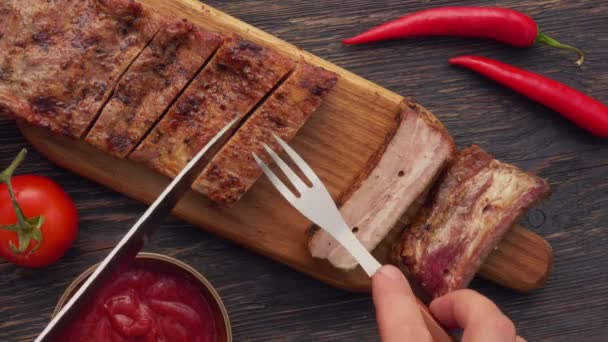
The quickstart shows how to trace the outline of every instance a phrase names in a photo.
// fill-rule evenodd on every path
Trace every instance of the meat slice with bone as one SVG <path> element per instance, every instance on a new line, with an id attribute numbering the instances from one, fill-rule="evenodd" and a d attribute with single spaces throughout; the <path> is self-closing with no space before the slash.
<path id="1" fill-rule="evenodd" d="M 384 150 L 379 151 L 379 158 L 376 165 L 370 165 L 371 173 L 361 181 L 341 207 L 340 211 L 346 222 L 365 247 L 371 252 L 394 229 L 399 229 L 399 220 L 408 213 L 413 206 L 418 207 L 416 203 L 428 190 L 455 153 L 454 142 L 445 129 L 431 113 L 411 100 L 405 100 L 401 107 L 400 119 L 393 137 L 387 143 Z M 357 262 L 340 244 L 325 231 L 315 228 L 309 240 L 309 247 L 312 257 L 326 259 L 337 268 L 351 269 L 357 266 Z"/>
<path id="2" fill-rule="evenodd" d="M 405 230 L 402 241 L 397 247 L 401 261 L 409 271 L 432 296 L 437 297 L 453 290 L 466 287 L 470 282 L 487 256 L 496 246 L 511 226 L 534 204 L 544 197 L 550 191 L 547 182 L 533 175 L 524 172 L 514 166 L 499 162 L 476 145 L 461 152 L 437 185 L 434 196 L 425 209 L 420 211 L 409 229 Z"/>
<path id="3" fill-rule="evenodd" d="M 235 118 L 242 119 L 293 68 L 294 63 L 265 48 L 259 46 L 236 35 L 228 36 L 212 59 L 176 101 L 164 117 L 130 156 L 131 159 L 144 164 L 169 177 L 175 177 L 186 164 L 224 127 Z"/>
<path id="4" fill-rule="evenodd" d="M 85 139 L 88 143 L 116 157 L 124 158 L 133 150 L 143 137 L 153 126 L 181 91 L 196 74 L 221 43 L 221 37 L 217 34 L 200 29 L 184 19 L 171 21 L 164 25 L 158 33 L 129 68 L 117 85 L 111 98 Z"/>
<path id="5" fill-rule="evenodd" d="M 160 24 L 153 14 L 132 0 L 77 0 L 37 1 L 26 0 L 12 3 L 19 5 L 9 7 L 9 11 L 18 11 L 12 15 L 22 17 L 18 32 L 11 32 L 10 42 L 3 42 L 4 49 L 0 53 L 0 65 L 2 81 L 0 85 L 0 110 L 26 121 L 75 138 L 81 138 L 95 118 L 122 74 L 159 29 Z"/>
<path id="6" fill-rule="evenodd" d="M 253 185 L 263 173 L 253 158 L 252 153 L 255 153 L 267 163 L 272 162 L 261 144 L 266 143 L 274 150 L 278 152 L 282 150 L 272 135 L 276 135 L 286 141 L 292 140 L 311 115 L 321 103 L 330 90 L 334 87 L 337 81 L 337 75 L 322 68 L 310 65 L 301 61 L 293 72 L 286 80 L 251 116 L 223 148 L 219 151 L 194 184 L 193 188 L 216 202 L 226 206 L 230 206 L 239 200 Z"/>

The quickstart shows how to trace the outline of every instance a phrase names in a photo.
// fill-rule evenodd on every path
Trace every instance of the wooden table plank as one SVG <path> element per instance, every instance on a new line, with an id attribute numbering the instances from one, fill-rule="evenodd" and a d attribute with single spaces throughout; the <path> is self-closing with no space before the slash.
<path id="1" fill-rule="evenodd" d="M 608 333 L 608 241 L 608 143 L 591 137 L 549 111 L 474 74 L 447 65 L 447 58 L 461 54 L 478 54 L 496 58 L 555 77 L 608 103 L 608 21 L 605 17 L 608 4 L 602 1 L 503 1 L 499 3 L 532 14 L 547 34 L 587 50 L 588 59 L 581 69 L 574 66 L 575 55 L 545 47 L 517 50 L 495 43 L 475 40 L 434 38 L 376 44 L 365 47 L 342 47 L 338 39 L 384 20 L 430 6 L 430 2 L 409 0 L 356 0 L 298 1 L 244 0 L 232 1 L 210 0 L 209 4 L 403 95 L 413 96 L 437 115 L 446 125 L 461 147 L 475 142 L 502 159 L 539 173 L 550 181 L 554 195 L 522 219 L 522 224 L 548 239 L 555 250 L 555 269 L 545 288 L 526 295 L 508 291 L 478 279 L 472 286 L 489 296 L 515 320 L 522 335 L 534 341 L 603 340 Z M 174 219 L 162 227 L 147 250 L 169 254 L 189 263 L 211 279 L 225 300 L 232 318 L 236 340 L 378 340 L 370 297 L 337 290 Z M 46 323 L 53 306 L 68 282 L 87 267 L 103 257 L 124 231 L 143 210 L 144 206 L 58 168 L 33 151 L 20 171 L 47 175 L 58 181 L 76 199 L 81 217 L 81 233 L 75 246 L 60 263 L 41 270 L 19 269 L 0 260 L 0 341 L 30 341 Z M 0 118 L 0 164 L 7 165 L 21 147 L 27 145 L 10 121 Z M 496 4 L 488 1 L 442 1 L 431 4 Z"/>

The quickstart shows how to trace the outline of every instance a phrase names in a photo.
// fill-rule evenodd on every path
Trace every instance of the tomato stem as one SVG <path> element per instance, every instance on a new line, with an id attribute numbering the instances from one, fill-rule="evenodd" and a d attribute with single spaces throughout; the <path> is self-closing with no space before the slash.
<path id="1" fill-rule="evenodd" d="M 5 183 L 7 186 L 10 198 L 19 221 L 24 221 L 25 217 L 22 211 L 17 202 L 12 185 L 10 181 L 14 173 L 19 166 L 24 160 L 27 153 L 27 149 L 22 149 L 21 151 L 9 167 L 0 174 L 0 182 Z"/>
<path id="2" fill-rule="evenodd" d="M 575 52 L 579 55 L 579 59 L 575 62 L 579 66 L 581 66 L 585 59 L 585 55 L 583 51 L 573 46 L 563 44 L 556 40 L 546 35 L 539 29 L 537 37 L 536 42 L 544 44 L 553 47 L 567 50 Z"/>
<path id="3" fill-rule="evenodd" d="M 12 241 L 9 244 L 12 251 L 17 254 L 25 253 L 29 246 L 32 239 L 38 243 L 30 252 L 31 253 L 40 247 L 42 240 L 41 227 L 44 222 L 44 216 L 38 216 L 30 219 L 26 217 L 18 203 L 11 183 L 11 179 L 16 170 L 24 160 L 27 153 L 27 149 L 22 149 L 10 166 L 0 173 L 0 183 L 6 184 L 11 202 L 15 211 L 17 217 L 17 221 L 14 225 L 4 226 L 0 225 L 0 229 L 12 231 L 18 235 L 18 246 L 15 246 Z"/>

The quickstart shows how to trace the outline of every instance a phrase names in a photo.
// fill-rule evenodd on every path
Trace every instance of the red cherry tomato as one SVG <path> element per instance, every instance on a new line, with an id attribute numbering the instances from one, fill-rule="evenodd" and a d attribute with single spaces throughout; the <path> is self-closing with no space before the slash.
<path id="1" fill-rule="evenodd" d="M 78 231 L 78 218 L 75 205 L 67 193 L 51 180 L 45 177 L 29 175 L 11 177 L 11 182 L 17 202 L 25 217 L 28 221 L 41 216 L 44 221 L 40 227 L 41 244 L 34 238 L 28 239 L 28 248 L 21 252 L 14 250 L 20 246 L 18 232 L 2 229 L 2 227 L 14 225 L 18 222 L 16 211 L 11 200 L 8 189 L 6 184 L 0 184 L 0 256 L 17 265 L 34 268 L 48 265 L 56 261 L 65 254 L 76 238 Z"/>

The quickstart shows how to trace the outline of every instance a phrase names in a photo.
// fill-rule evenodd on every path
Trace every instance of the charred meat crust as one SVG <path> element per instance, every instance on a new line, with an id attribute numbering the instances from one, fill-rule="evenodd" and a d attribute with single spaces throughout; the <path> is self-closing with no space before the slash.
<path id="1" fill-rule="evenodd" d="M 217 51 L 215 55 L 172 106 L 163 118 L 130 156 L 132 160 L 142 163 L 169 177 L 174 177 L 187 163 L 202 148 L 227 124 L 234 119 L 242 119 L 287 73 L 293 69 L 294 63 L 265 48 L 259 46 L 236 35 L 229 35 Z"/>
<path id="2" fill-rule="evenodd" d="M 546 181 L 526 173 L 513 166 L 501 163 L 475 145 L 462 151 L 447 171 L 435 189 L 433 197 L 420 212 L 411 226 L 404 232 L 399 255 L 401 261 L 432 296 L 439 296 L 456 289 L 466 287 L 472 279 L 484 260 L 499 242 L 508 230 L 526 211 L 549 193 L 549 187 Z"/>
<path id="3" fill-rule="evenodd" d="M 273 135 L 277 135 L 286 141 L 290 141 L 320 104 L 329 91 L 334 87 L 337 81 L 337 75 L 319 67 L 300 62 L 295 70 L 275 92 L 258 108 L 214 158 L 194 184 L 193 188 L 207 196 L 214 201 L 226 206 L 230 206 L 239 200 L 257 180 L 262 173 L 253 158 L 251 153 L 255 153 L 268 163 L 272 162 L 270 158 L 264 151 L 261 143 L 266 143 L 277 152 L 281 150 Z"/>
<path id="4" fill-rule="evenodd" d="M 122 158 L 127 156 L 157 121 L 179 93 L 196 74 L 205 62 L 221 43 L 221 37 L 217 34 L 202 30 L 184 19 L 168 21 L 129 68 L 115 88 L 114 93 L 86 138 L 88 143 L 112 155 Z"/>
<path id="5" fill-rule="evenodd" d="M 16 0 L 4 0 L 0 5 L 0 51 L 6 51 L 8 46 L 12 40 L 12 36 L 17 33 L 20 27 L 22 21 L 19 4 Z M 0 73 L 0 80 L 4 79 Z"/>
<path id="6" fill-rule="evenodd" d="M 3 71 L 0 86 L 0 106 L 15 116 L 28 122 L 76 138 L 81 138 L 95 117 L 122 73 L 158 30 L 159 23 L 155 16 L 133 1 L 123 0 L 104 1 L 100 0 L 89 0 L 77 1 L 59 0 L 54 2 L 42 1 L 22 1 L 14 10 L 20 12 L 21 22 L 3 51 L 0 51 L 0 65 Z M 20 109 L 11 106 L 16 103 L 24 104 Z M 17 99 L 5 100 L 10 97 Z"/>
<path id="7" fill-rule="evenodd" d="M 396 234 L 392 233 L 401 226 L 400 220 L 407 219 L 416 202 L 431 186 L 451 159 L 455 151 L 454 142 L 445 129 L 434 117 L 431 113 L 408 98 L 401 105 L 400 122 L 394 135 L 381 150 L 381 154 L 371 167 L 363 180 L 354 186 L 355 190 L 340 209 L 343 216 L 350 227 L 357 230 L 356 235 L 368 250 L 372 250 L 388 237 L 396 238 Z M 316 230 L 309 239 L 309 248 L 313 257 L 327 259 L 336 267 L 346 269 L 355 267 L 356 263 L 352 256 L 324 231 Z"/>

